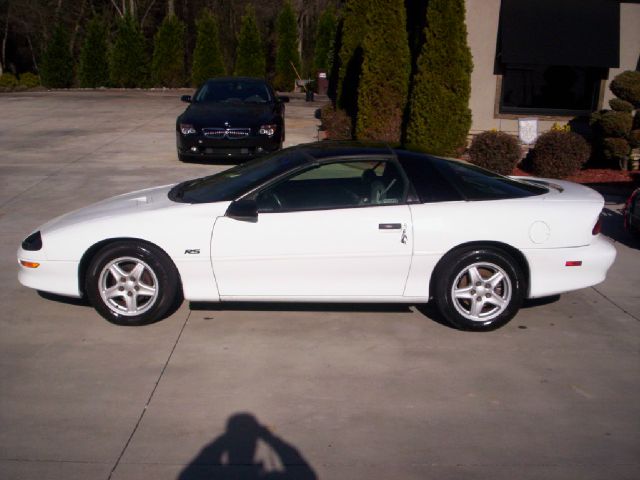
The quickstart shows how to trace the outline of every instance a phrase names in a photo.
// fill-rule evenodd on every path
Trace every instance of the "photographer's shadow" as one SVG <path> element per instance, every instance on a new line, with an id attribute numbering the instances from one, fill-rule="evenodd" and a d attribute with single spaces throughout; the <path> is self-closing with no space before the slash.
<path id="1" fill-rule="evenodd" d="M 316 480 L 316 474 L 297 449 L 274 434 L 267 428 L 260 424 L 254 416 L 248 413 L 239 413 L 231 416 L 227 422 L 226 432 L 216 438 L 201 451 L 180 474 L 178 480 Z"/>

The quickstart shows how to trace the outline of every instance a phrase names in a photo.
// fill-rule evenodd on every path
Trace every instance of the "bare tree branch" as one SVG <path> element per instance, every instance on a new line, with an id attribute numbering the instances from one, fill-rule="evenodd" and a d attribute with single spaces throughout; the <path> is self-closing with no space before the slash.
<path id="1" fill-rule="evenodd" d="M 118 14 L 122 17 L 124 16 L 124 15 L 123 11 L 119 8 L 115 0 L 111 0 L 111 2 L 115 8 Z"/>
<path id="2" fill-rule="evenodd" d="M 144 26 L 144 23 L 150 11 L 154 4 L 155 4 L 156 0 L 152 0 L 148 6 L 140 22 L 141 28 Z"/>

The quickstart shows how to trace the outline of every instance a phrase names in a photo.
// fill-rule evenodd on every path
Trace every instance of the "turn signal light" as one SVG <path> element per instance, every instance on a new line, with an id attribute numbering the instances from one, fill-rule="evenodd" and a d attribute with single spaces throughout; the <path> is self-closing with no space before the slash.
<path id="1" fill-rule="evenodd" d="M 582 265 L 582 261 L 566 261 L 565 266 L 570 267 L 576 266 L 580 266 Z"/>
<path id="2" fill-rule="evenodd" d="M 20 264 L 24 267 L 29 268 L 37 268 L 41 265 L 40 264 L 36 262 L 32 262 L 23 260 L 20 260 Z"/>

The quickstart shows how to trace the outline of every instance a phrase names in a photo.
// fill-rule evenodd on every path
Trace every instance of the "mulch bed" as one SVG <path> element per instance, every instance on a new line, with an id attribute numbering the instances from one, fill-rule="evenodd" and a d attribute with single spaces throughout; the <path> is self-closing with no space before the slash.
<path id="1" fill-rule="evenodd" d="M 603 192 L 623 195 L 627 195 L 636 188 L 640 187 L 640 171 L 624 171 L 612 169 L 596 168 L 587 168 L 565 179 L 567 180 L 587 185 L 599 191 Z M 532 176 L 531 173 L 516 167 L 513 172 L 513 175 L 522 176 Z"/>

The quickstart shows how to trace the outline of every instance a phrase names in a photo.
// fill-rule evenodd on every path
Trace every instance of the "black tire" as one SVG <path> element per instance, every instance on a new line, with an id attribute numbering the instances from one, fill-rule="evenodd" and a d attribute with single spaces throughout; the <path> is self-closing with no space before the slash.
<path id="1" fill-rule="evenodd" d="M 443 258 L 435 273 L 434 292 L 436 306 L 442 315 L 453 325 L 461 330 L 478 331 L 491 331 L 505 325 L 515 316 L 521 306 L 525 291 L 524 276 L 520 267 L 513 257 L 504 251 L 490 248 L 469 248 L 452 251 Z"/>
<path id="2" fill-rule="evenodd" d="M 97 253 L 90 264 L 85 280 L 85 290 L 90 301 L 98 313 L 110 322 L 118 325 L 131 326 L 145 325 L 160 320 L 176 309 L 182 297 L 178 272 L 173 263 L 164 252 L 152 245 L 142 242 L 122 241 L 105 246 Z"/>

